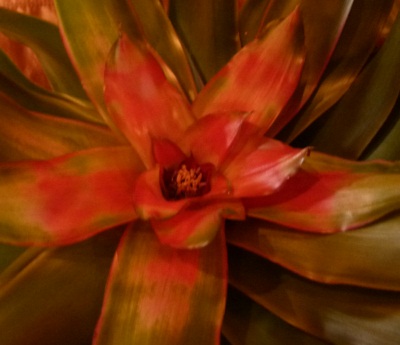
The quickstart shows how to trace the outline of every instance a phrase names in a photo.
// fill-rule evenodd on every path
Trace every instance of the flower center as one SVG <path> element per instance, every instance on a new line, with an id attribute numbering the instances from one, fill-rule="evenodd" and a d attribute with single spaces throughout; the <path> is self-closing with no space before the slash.
<path id="1" fill-rule="evenodd" d="M 187 159 L 177 167 L 170 169 L 161 169 L 161 185 L 164 197 L 168 200 L 178 200 L 184 198 L 201 196 L 209 192 L 211 188 L 211 178 L 213 167 L 211 164 L 205 164 L 199 165 L 192 159 Z"/>

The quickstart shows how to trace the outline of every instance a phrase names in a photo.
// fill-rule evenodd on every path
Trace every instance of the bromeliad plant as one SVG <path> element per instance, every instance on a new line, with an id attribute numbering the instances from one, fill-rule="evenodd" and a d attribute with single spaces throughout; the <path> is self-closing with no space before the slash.
<path id="1" fill-rule="evenodd" d="M 0 8 L 0 31 L 32 48 L 41 62 L 52 89 L 40 87 L 24 77 L 5 52 L 1 52 L 1 107 L 0 222 L 1 226 L 0 325 L 3 344 L 186 344 L 208 344 L 286 344 L 288 339 L 309 344 L 337 343 L 394 344 L 400 335 L 399 273 L 390 266 L 398 259 L 400 184 L 399 162 L 370 160 L 374 158 L 398 159 L 397 125 L 399 84 L 399 40 L 398 1 L 377 1 L 367 8 L 359 1 L 335 1 L 322 8 L 318 1 L 210 1 L 192 4 L 182 1 L 106 1 L 100 6 L 95 0 L 55 1 L 58 25 Z"/>

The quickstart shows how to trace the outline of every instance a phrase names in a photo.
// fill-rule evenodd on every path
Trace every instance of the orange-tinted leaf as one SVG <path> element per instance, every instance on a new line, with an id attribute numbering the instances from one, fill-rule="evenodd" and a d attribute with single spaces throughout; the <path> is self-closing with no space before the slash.
<path id="1" fill-rule="evenodd" d="M 200 117 L 212 113 L 232 111 L 250 112 L 249 120 L 266 131 L 276 118 L 291 96 L 298 84 L 304 60 L 304 52 L 302 43 L 298 36 L 301 31 L 301 21 L 298 8 L 288 17 L 266 36 L 249 44 L 236 54 L 228 64 L 211 80 L 199 94 L 193 104 L 193 110 L 196 116 Z"/>
<path id="2" fill-rule="evenodd" d="M 193 120 L 189 110 L 189 105 L 184 95 L 168 82 L 161 67 L 153 53 L 145 45 L 138 41 L 132 43 L 124 34 L 118 41 L 111 54 L 105 73 L 105 99 L 112 118 L 118 127 L 126 136 L 141 157 L 147 167 L 151 167 L 154 163 L 151 138 L 168 139 L 176 143 Z"/>
<path id="3" fill-rule="evenodd" d="M 194 250 L 177 250 L 161 244 L 147 223 L 137 223 L 134 227 L 127 230 L 121 241 L 113 263 L 107 287 L 101 315 L 94 340 L 94 345 L 111 344 L 148 344 L 185 345 L 195 342 L 201 344 L 217 344 L 225 305 L 226 287 L 226 250 L 222 232 L 208 247 Z"/>
<path id="4" fill-rule="evenodd" d="M 131 221 L 136 218 L 132 197 L 133 184 L 138 172 L 143 168 L 138 158 L 129 147 L 112 147 L 110 148 L 98 148 L 85 151 L 81 151 L 47 161 L 25 161 L 14 163 L 5 163 L 0 165 L 0 192 L 2 196 L 0 200 L 1 228 L 0 237 L 3 242 L 21 245 L 60 245 L 82 240 L 110 227 Z"/>
<path id="5" fill-rule="evenodd" d="M 151 223 L 160 241 L 165 244 L 173 247 L 182 248 L 195 248 L 207 246 L 213 240 L 217 233 L 223 226 L 224 218 L 235 219 L 245 219 L 245 211 L 241 202 L 236 200 L 218 200 L 216 201 L 210 201 L 205 204 L 192 203 L 189 207 L 182 209 L 177 215 L 165 220 L 153 220 Z"/>
<path id="6" fill-rule="evenodd" d="M 280 142 L 270 139 L 266 139 L 253 151 L 242 150 L 239 155 L 229 162 L 224 172 L 227 178 L 231 183 L 235 197 L 252 197 L 271 194 L 275 191 L 298 171 L 310 149 L 295 149 Z"/>
<path id="7" fill-rule="evenodd" d="M 347 161 L 313 152 L 310 157 L 306 159 L 301 170 L 276 193 L 268 197 L 248 200 L 248 215 L 264 219 L 301 230 L 326 233 L 341 231 L 360 226 L 376 220 L 400 207 L 400 170 L 399 163 L 368 162 L 362 163 Z"/>

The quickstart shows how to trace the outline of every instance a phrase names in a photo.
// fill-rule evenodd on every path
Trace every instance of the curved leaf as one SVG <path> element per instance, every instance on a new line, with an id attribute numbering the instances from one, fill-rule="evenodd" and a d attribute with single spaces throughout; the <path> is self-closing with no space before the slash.
<path id="1" fill-rule="evenodd" d="M 355 1 L 353 5 L 348 18 L 337 45 L 323 76 L 321 80 L 320 85 L 309 101 L 286 130 L 284 135 L 287 141 L 292 141 L 312 123 L 337 102 L 347 91 L 363 67 L 374 50 L 379 36 L 381 28 L 387 17 L 390 12 L 392 0 L 384 0 L 380 1 L 375 1 L 367 6 L 361 1 Z"/>
<path id="2" fill-rule="evenodd" d="M 242 45 L 248 44 L 250 42 L 261 35 L 262 31 L 271 23 L 287 16 L 300 4 L 301 0 L 289 0 L 285 1 L 273 0 L 246 0 L 242 8 L 239 13 L 239 32 Z"/>
<path id="3" fill-rule="evenodd" d="M 186 129 L 194 120 L 189 110 L 189 105 L 183 93 L 169 83 L 157 59 L 149 47 L 138 41 L 133 42 L 128 39 L 126 35 L 122 35 L 113 48 L 105 70 L 105 86 L 104 97 L 111 117 L 117 126 L 125 135 L 142 159 L 147 168 L 154 166 L 154 159 L 152 149 L 152 138 L 161 139 L 167 139 L 173 142 L 178 142 Z"/>
<path id="4" fill-rule="evenodd" d="M 53 88 L 57 91 L 71 95 L 80 98 L 86 98 L 86 95 L 66 53 L 57 27 L 51 23 L 32 17 L 15 12 L 0 8 L 0 31 L 12 39 L 17 40 L 33 49 L 37 55 Z"/>
<path id="5" fill-rule="evenodd" d="M 128 222 L 136 218 L 132 198 L 132 191 L 134 180 L 139 171 L 143 169 L 138 158 L 129 147 L 112 147 L 110 148 L 101 148 L 78 152 L 47 161 L 26 161 L 15 163 L 6 163 L 0 164 L 0 193 L 2 197 L 0 201 L 0 209 L 1 227 L 0 238 L 2 242 L 21 245 L 57 245 L 66 244 L 85 239 L 107 228 Z"/>
<path id="6" fill-rule="evenodd" d="M 187 48 L 191 54 L 195 64 L 197 66 L 204 81 L 208 80 L 221 68 L 225 65 L 238 49 L 235 6 L 235 1 L 221 1 L 205 0 L 193 2 L 188 2 L 184 0 L 169 0 L 169 15 L 176 30 Z"/>
<path id="7" fill-rule="evenodd" d="M 197 250 L 177 250 L 160 244 L 152 230 L 146 223 L 138 223 L 126 231 L 121 241 L 113 263 L 107 287 L 101 316 L 97 326 L 94 344 L 167 344 L 175 345 L 192 343 L 194 339 L 198 344 L 217 344 L 225 305 L 226 285 L 226 268 L 225 245 L 221 233 L 215 241 L 205 248 Z"/>
<path id="8" fill-rule="evenodd" d="M 383 344 L 396 345 L 400 336 L 400 331 L 398 327 L 400 320 L 400 294 L 396 292 L 383 291 L 364 289 L 345 286 L 326 285 L 311 282 L 288 272 L 262 259 L 233 248 L 229 253 L 230 271 L 230 284 L 273 313 L 288 323 L 330 343 L 337 344 L 357 344 L 370 345 Z"/>
<path id="9" fill-rule="evenodd" d="M 194 99 L 197 93 L 196 87 L 190 65 L 184 49 L 170 21 L 159 0 L 135 1 L 130 0 L 130 3 L 134 10 L 137 14 L 137 18 L 144 18 L 140 22 L 147 40 L 148 40 L 172 70 L 180 82 L 190 100 Z"/>
<path id="10" fill-rule="evenodd" d="M 296 115 L 301 107 L 305 104 L 317 87 L 319 82 L 336 46 L 353 4 L 353 0 L 330 1 L 322 6 L 319 0 L 303 0 L 301 3 L 301 11 L 304 28 L 305 44 L 307 52 L 301 79 L 299 85 L 290 101 L 285 107 L 268 132 L 269 136 L 273 137 Z"/>
<path id="11" fill-rule="evenodd" d="M 73 64 L 76 69 L 84 87 L 86 92 L 108 125 L 118 134 L 121 132 L 115 127 L 106 110 L 103 97 L 104 83 L 104 70 L 108 55 L 119 34 L 119 30 L 121 26 L 131 31 L 135 31 L 135 26 L 132 21 L 131 14 L 125 3 L 126 2 L 117 2 L 110 0 L 104 0 L 101 5 L 95 0 L 89 0 L 68 2 L 61 0 L 55 0 L 56 7 L 59 17 L 62 35 Z M 127 22 L 131 23 L 130 27 Z"/>
<path id="12" fill-rule="evenodd" d="M 400 291 L 400 272 L 394 269 L 390 263 L 398 261 L 400 249 L 399 247 L 400 239 L 399 225 L 400 217 L 398 213 L 380 221 L 356 230 L 331 235 L 309 234 L 286 228 L 257 220 L 249 220 L 244 223 L 227 223 L 227 238 L 228 242 L 272 261 L 306 278 L 320 282 L 335 284 L 344 284 L 372 288 Z"/>
<path id="13" fill-rule="evenodd" d="M 0 50 L 0 90 L 12 98 L 21 105 L 30 110 L 38 112 L 56 115 L 62 117 L 75 119 L 97 123 L 103 123 L 98 114 L 90 103 L 86 101 L 60 93 L 52 92 L 37 86 L 26 78 L 3 52 Z"/>
<path id="14" fill-rule="evenodd" d="M 274 121 L 293 93 L 298 84 L 304 60 L 304 52 L 302 42 L 300 44 L 298 35 L 301 30 L 301 21 L 298 8 L 265 37 L 251 43 L 238 52 L 232 59 L 201 91 L 193 104 L 193 110 L 196 116 L 200 117 L 213 113 L 233 111 L 237 112 L 241 111 L 251 113 L 248 120 L 266 131 Z"/>
<path id="15" fill-rule="evenodd" d="M 55 345 L 86 345 L 91 343 L 94 328 L 99 314 L 107 276 L 114 252 L 120 233 L 119 229 L 114 229 L 91 239 L 72 246 L 48 249 L 30 248 L 23 254 L 9 267 L 6 279 L 0 274 L 0 325 L 1 341 L 3 345 Z"/>
<path id="16" fill-rule="evenodd" d="M 394 106 L 400 94 L 400 44 L 400 18 L 398 18 L 383 46 L 364 69 L 346 94 L 328 115 L 323 127 L 317 133 L 311 141 L 311 145 L 324 152 L 352 159 L 357 159 L 367 146 L 386 120 Z"/>
<path id="17" fill-rule="evenodd" d="M 262 344 L 275 345 L 287 345 L 293 343 L 307 345 L 326 345 L 326 343 L 286 323 L 256 303 L 252 301 L 235 289 L 231 288 L 228 292 L 227 308 L 226 309 L 222 331 L 223 335 L 229 340 L 229 344 L 236 345 L 258 345 Z"/>
<path id="18" fill-rule="evenodd" d="M 29 159 L 48 159 L 82 149 L 91 148 L 101 146 L 113 146 L 118 145 L 117 141 L 110 131 L 103 127 L 80 122 L 73 120 L 58 118 L 37 113 L 31 113 L 20 107 L 0 94 L 0 161 L 13 161 Z"/>
<path id="19" fill-rule="evenodd" d="M 400 162 L 395 163 L 371 162 L 360 163 L 342 160 L 322 154 L 312 153 L 310 157 L 306 159 L 300 171 L 292 178 L 276 193 L 268 197 L 257 199 L 249 199 L 246 205 L 248 209 L 248 215 L 306 231 L 325 233 L 341 231 L 361 226 L 377 219 L 400 208 Z"/>

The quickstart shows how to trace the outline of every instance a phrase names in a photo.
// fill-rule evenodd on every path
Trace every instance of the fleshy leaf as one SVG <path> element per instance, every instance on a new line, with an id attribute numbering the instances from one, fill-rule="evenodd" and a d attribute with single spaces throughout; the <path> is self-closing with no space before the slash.
<path id="1" fill-rule="evenodd" d="M 262 344 L 277 345 L 286 345 L 290 344 L 295 340 L 296 344 L 309 345 L 327 345 L 325 342 L 289 324 L 233 288 L 229 288 L 228 291 L 227 305 L 222 330 L 222 334 L 230 341 L 226 345 L 234 344 L 241 345 L 258 345 Z"/>
<path id="2" fill-rule="evenodd" d="M 160 65 L 150 49 L 139 41 L 132 42 L 123 34 L 115 45 L 108 62 L 105 74 L 105 98 L 107 106 L 114 121 L 140 155 L 146 166 L 151 167 L 154 163 L 151 138 L 166 139 L 177 142 L 187 127 L 192 123 L 193 119 L 189 109 L 189 105 L 184 95 L 168 82 Z"/>
<path id="3" fill-rule="evenodd" d="M 33 49 L 41 62 L 43 68 L 54 89 L 60 92 L 85 99 L 86 95 L 64 48 L 58 29 L 55 25 L 45 21 L 2 8 L 0 8 L 0 16 L 2 20 L 0 23 L 0 32 L 2 32 L 12 39 L 17 40 Z"/>
<path id="4" fill-rule="evenodd" d="M 140 23 L 142 25 L 144 33 L 149 42 L 157 51 L 172 70 L 181 84 L 190 100 L 194 99 L 197 93 L 196 87 L 195 83 L 186 52 L 181 42 L 159 0 L 150 0 L 145 1 L 129 1 L 137 15 L 137 18 L 144 18 Z"/>
<path id="5" fill-rule="evenodd" d="M 400 291 L 399 283 L 400 277 L 400 272 L 387 263 L 394 262 L 398 259 L 400 240 L 400 233 L 398 227 L 400 217 L 398 213 L 382 220 L 352 231 L 327 235 L 306 233 L 258 220 L 248 220 L 244 223 L 234 222 L 229 222 L 226 226 L 227 241 L 232 244 L 276 263 L 308 279 L 323 283 L 334 284 L 341 284 L 386 290 Z"/>
<path id="6" fill-rule="evenodd" d="M 117 228 L 75 245 L 54 248 L 39 248 L 31 247 L 14 262 L 4 274 L 8 276 L 0 275 L 0 322 L 1 344 L 6 345 L 55 345 L 77 345 L 90 344 L 98 316 L 101 310 L 101 304 L 107 277 L 114 252 L 121 233 Z"/>
<path id="7" fill-rule="evenodd" d="M 193 104 L 193 110 L 196 116 L 200 117 L 212 113 L 234 111 L 253 112 L 250 121 L 266 131 L 274 121 L 293 93 L 298 84 L 304 61 L 304 51 L 298 35 L 301 30 L 301 22 L 300 15 L 297 9 L 265 37 L 255 41 L 242 48 L 220 72 L 209 82 L 199 94 Z"/>
<path id="8" fill-rule="evenodd" d="M 26 161 L 15 163 L 5 163 L 0 165 L 0 193 L 2 197 L 0 201 L 1 229 L 0 237 L 3 242 L 21 245 L 55 245 L 66 244 L 82 240 L 110 227 L 128 222 L 136 218 L 132 197 L 132 192 L 134 180 L 138 173 L 143 168 L 138 158 L 129 147 L 112 147 L 81 151 L 47 161 Z"/>
<path id="9" fill-rule="evenodd" d="M 376 47 L 377 40 L 379 39 L 381 29 L 390 11 L 393 1 L 391 0 L 383 0 L 375 2 L 369 6 L 364 6 L 364 4 L 358 1 L 353 1 L 352 7 L 338 42 L 324 74 L 316 91 L 302 110 L 294 119 L 293 123 L 285 133 L 288 137 L 287 141 L 291 142 L 317 119 L 321 116 L 341 98 L 348 90 L 366 63 Z"/>
<path id="10" fill-rule="evenodd" d="M 53 92 L 47 90 L 39 87 L 26 78 L 18 69 L 7 56 L 0 50 L 0 90 L 28 109 L 33 111 L 55 115 L 62 117 L 76 119 L 88 122 L 92 122 L 102 124 L 104 123 L 93 107 L 88 101 L 76 98 L 63 93 Z"/>
<path id="11" fill-rule="evenodd" d="M 331 344 L 356 344 L 361 342 L 368 345 L 383 344 L 397 344 L 400 334 L 398 326 L 400 319 L 400 293 L 391 291 L 364 289 L 346 286 L 341 286 L 316 283 L 298 276 L 267 261 L 245 252 L 233 248 L 229 253 L 229 283 L 253 300 L 288 323 Z"/>
<path id="12" fill-rule="evenodd" d="M 101 146 L 113 146 L 118 145 L 118 142 L 110 130 L 104 127 L 68 119 L 55 117 L 27 111 L 4 96 L 0 95 L 0 161 L 13 161 L 29 159 L 48 159 L 75 151 L 90 148 Z"/>
<path id="13" fill-rule="evenodd" d="M 225 175 L 232 185 L 233 193 L 236 197 L 252 197 L 271 194 L 275 191 L 299 170 L 305 158 L 309 153 L 309 149 L 295 149 L 272 139 L 264 139 L 263 143 L 253 151 L 249 152 L 245 150 L 232 160 L 224 171 Z"/>
<path id="14" fill-rule="evenodd" d="M 357 159 L 373 138 L 386 120 L 395 104 L 400 93 L 400 67 L 398 61 L 400 61 L 400 47 L 398 43 L 400 39 L 400 18 L 398 18 L 382 48 L 373 58 L 360 74 L 349 90 L 329 114 L 322 128 L 315 135 L 311 143 L 317 149 L 327 153 L 351 159 Z"/>
<path id="15" fill-rule="evenodd" d="M 107 286 L 101 316 L 98 323 L 94 340 L 94 345 L 111 344 L 164 344 L 169 345 L 190 344 L 194 340 L 200 344 L 217 344 L 225 305 L 226 287 L 226 250 L 222 232 L 207 248 L 195 250 L 177 250 L 161 244 L 147 223 L 137 223 L 134 227 L 126 231 L 117 250 Z"/>
<path id="16" fill-rule="evenodd" d="M 152 220 L 151 223 L 160 241 L 167 245 L 178 248 L 194 248 L 203 247 L 209 244 L 214 238 L 223 225 L 224 218 L 244 220 L 245 216 L 245 211 L 241 201 L 218 200 L 204 204 L 192 202 L 189 207 L 183 209 L 176 215 L 171 218 L 164 220 Z"/>
<path id="17" fill-rule="evenodd" d="M 328 233 L 342 231 L 364 225 L 400 208 L 400 195 L 399 190 L 400 184 L 399 163 L 367 162 L 359 163 L 344 160 L 313 152 L 303 165 L 302 169 L 276 193 L 265 198 L 249 199 L 246 203 L 248 210 L 248 215 L 306 231 Z"/>
<path id="18" fill-rule="evenodd" d="M 227 113 L 219 113 L 206 116 L 198 120 L 186 131 L 181 143 L 184 150 L 188 155 L 192 154 L 196 161 L 200 164 L 207 163 L 211 163 L 218 168 L 221 164 L 227 153 L 238 136 L 245 118 L 245 114 Z M 240 139 L 248 140 L 248 137 Z"/>

